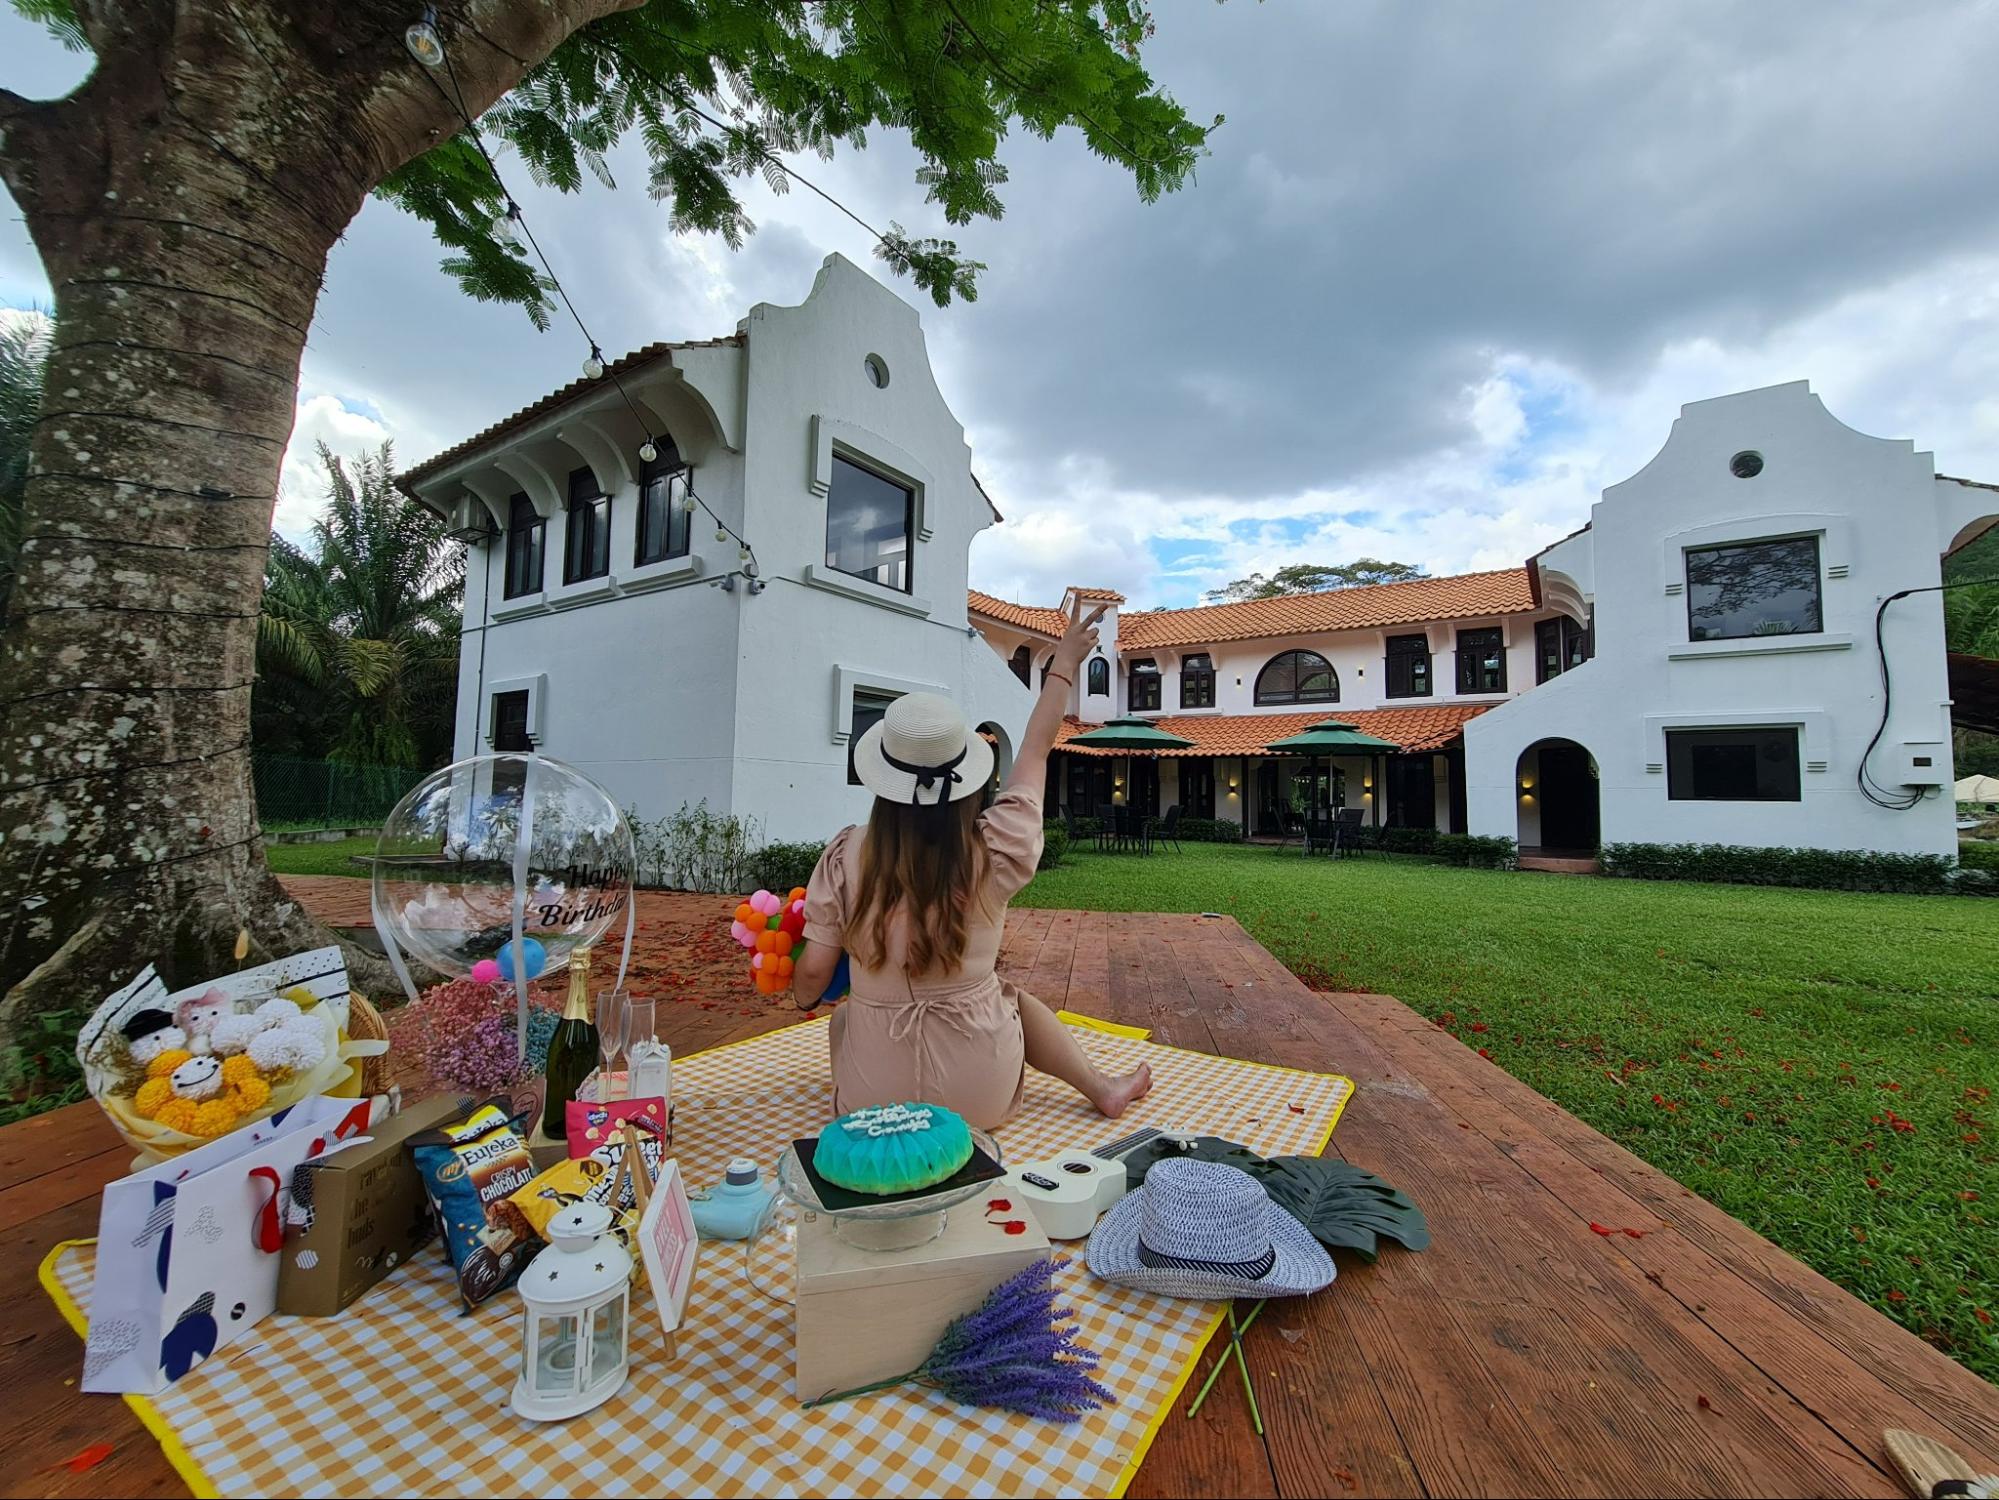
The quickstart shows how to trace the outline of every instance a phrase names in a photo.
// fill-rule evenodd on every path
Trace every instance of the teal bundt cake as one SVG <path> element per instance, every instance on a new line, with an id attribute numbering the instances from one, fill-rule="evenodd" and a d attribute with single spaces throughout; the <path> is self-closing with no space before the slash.
<path id="1" fill-rule="evenodd" d="M 862 1109 L 836 1119 L 820 1132 L 812 1165 L 825 1180 L 857 1192 L 885 1196 L 909 1192 L 941 1183 L 955 1175 L 972 1157 L 974 1148 L 970 1129 L 959 1115 L 940 1106 L 915 1102 Z"/>

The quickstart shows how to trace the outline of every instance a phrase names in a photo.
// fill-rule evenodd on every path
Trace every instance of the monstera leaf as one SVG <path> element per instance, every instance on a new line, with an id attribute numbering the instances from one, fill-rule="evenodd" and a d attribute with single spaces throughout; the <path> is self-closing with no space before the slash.
<path id="1" fill-rule="evenodd" d="M 1258 1177 L 1272 1199 L 1301 1222 L 1325 1247 L 1353 1249 L 1372 1262 L 1378 1252 L 1378 1238 L 1388 1238 L 1415 1252 L 1427 1248 L 1431 1241 L 1423 1213 L 1409 1197 L 1377 1176 L 1342 1161 L 1314 1157 L 1288 1156 L 1271 1159 Z"/>
<path id="2" fill-rule="evenodd" d="M 1150 1167 L 1165 1159 L 1189 1159 L 1218 1162 L 1238 1168 L 1259 1179 L 1273 1201 L 1300 1221 L 1326 1248 L 1352 1249 L 1372 1262 L 1378 1252 L 1378 1240 L 1388 1238 L 1415 1252 L 1427 1248 L 1431 1240 L 1423 1213 L 1411 1199 L 1379 1177 L 1339 1160 L 1295 1155 L 1267 1159 L 1236 1143 L 1207 1135 L 1187 1141 L 1161 1137 L 1124 1157 L 1130 1187 L 1139 1186 Z"/>

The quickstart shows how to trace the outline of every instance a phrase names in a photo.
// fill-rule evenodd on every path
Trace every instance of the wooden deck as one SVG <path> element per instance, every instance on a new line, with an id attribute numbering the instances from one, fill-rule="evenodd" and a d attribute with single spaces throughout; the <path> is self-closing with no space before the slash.
<path id="1" fill-rule="evenodd" d="M 1350 1075 L 1359 1086 L 1329 1149 L 1407 1189 L 1428 1213 L 1436 1244 L 1420 1256 L 1389 1248 L 1373 1268 L 1342 1255 L 1340 1281 L 1324 1296 L 1269 1308 L 1248 1339 L 1268 1436 L 1256 1438 L 1236 1383 L 1225 1379 L 1198 1419 L 1169 1418 L 1130 1492 L 1135 1495 L 1894 1495 L 1879 1433 L 1897 1425 L 1938 1437 L 1989 1467 L 1999 1464 L 1999 1392 L 1543 1099 L 1391 998 L 1311 993 L 1228 918 L 1019 912 L 1010 919 L 1003 968 L 1050 1003 L 1151 1028 L 1160 1042 Z M 53 1242 L 94 1232 L 97 1191 L 128 1159 L 92 1106 L 83 1106 L 0 1131 L 0 1253 L 16 1313 L 0 1354 L 13 1446 L 5 1493 L 139 1495 L 182 1493 L 156 1446 L 121 1402 L 74 1394 L 80 1347 L 33 1282 L 35 1266 Z M 82 1476 L 51 1466 L 98 1441 L 115 1445 L 111 1458 Z M 773 1024 L 763 1015 L 739 1023 L 743 1035 Z"/>

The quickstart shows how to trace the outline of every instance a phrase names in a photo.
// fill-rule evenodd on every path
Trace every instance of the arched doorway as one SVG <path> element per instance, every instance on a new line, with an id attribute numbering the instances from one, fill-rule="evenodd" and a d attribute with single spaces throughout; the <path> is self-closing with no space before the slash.
<path id="1" fill-rule="evenodd" d="M 1001 726 L 991 720 L 979 724 L 976 732 L 991 743 L 995 749 L 991 790 L 996 793 L 1011 772 L 1013 760 L 1013 751 L 1009 736 Z"/>
<path id="2" fill-rule="evenodd" d="M 1522 751 L 1517 766 L 1518 843 L 1523 851 L 1533 849 L 1552 854 L 1594 855 L 1600 840 L 1599 768 L 1586 748 L 1570 739 L 1551 738 L 1535 742 Z"/>

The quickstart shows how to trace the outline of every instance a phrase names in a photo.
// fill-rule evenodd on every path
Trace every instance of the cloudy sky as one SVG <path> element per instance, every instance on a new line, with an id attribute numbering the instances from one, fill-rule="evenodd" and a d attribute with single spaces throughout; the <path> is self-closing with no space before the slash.
<path id="1" fill-rule="evenodd" d="M 971 435 L 977 468 L 1008 519 L 973 550 L 974 583 L 1008 597 L 1051 603 L 1069 581 L 1119 587 L 1141 604 L 1177 605 L 1250 570 L 1376 554 L 1443 572 L 1509 565 L 1582 522 L 1596 494 L 1649 459 L 1683 401 L 1804 377 L 1849 425 L 1932 448 L 1942 471 L 1999 481 L 1999 54 L 1999 4 L 1989 0 L 1628 4 L 1369 0 L 1154 0 L 1159 29 L 1147 63 L 1196 118 L 1227 114 L 1193 186 L 1151 207 L 1074 135 L 1007 143 L 1006 219 L 955 233 L 989 268 L 977 303 L 940 311 L 919 299 L 942 386 Z M 518 311 L 471 303 L 442 276 L 427 231 L 383 205 L 369 204 L 335 253 L 308 353 L 278 524 L 295 533 L 315 510 L 314 439 L 352 450 L 392 436 L 404 461 L 418 460 L 575 376 L 581 352 L 572 329 L 538 335 Z M 632 155 L 613 159 L 622 187 L 566 197 L 514 189 L 606 349 L 727 332 L 751 303 L 800 301 L 826 251 L 870 262 L 868 237 L 808 196 L 744 189 L 759 231 L 744 251 L 671 235 Z M 907 147 L 884 131 L 867 152 L 800 167 L 871 221 L 934 230 Z M 63 93 L 82 65 L 8 12 L 0 17 L 0 81 L 29 94 Z M 48 290 L 17 216 L 0 223 L 0 306 L 47 305 Z"/>

